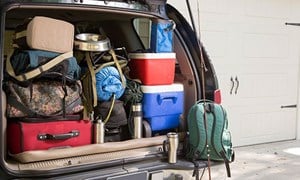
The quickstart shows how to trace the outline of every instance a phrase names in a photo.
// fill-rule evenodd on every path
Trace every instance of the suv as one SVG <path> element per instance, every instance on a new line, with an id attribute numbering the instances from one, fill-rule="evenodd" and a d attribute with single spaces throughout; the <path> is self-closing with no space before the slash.
<path id="1" fill-rule="evenodd" d="M 89 26 L 101 28 L 109 38 L 113 47 L 124 47 L 127 52 L 144 51 L 149 48 L 151 22 L 166 19 L 170 19 L 177 25 L 173 32 L 173 50 L 176 54 L 176 59 L 174 81 L 182 84 L 184 88 L 184 104 L 179 126 L 166 132 L 135 139 L 129 139 L 101 144 L 101 150 L 96 149 L 100 147 L 94 144 L 65 149 L 23 152 L 12 156 L 7 149 L 7 139 L 12 138 L 7 136 L 8 119 L 6 113 L 6 99 L 5 92 L 1 89 L 2 95 L 0 99 L 2 106 L 1 111 L 0 132 L 0 173 L 1 179 L 23 178 L 38 179 L 52 178 L 57 179 L 161 179 L 173 176 L 181 177 L 179 172 L 167 175 L 165 170 L 194 170 L 194 164 L 185 158 L 184 145 L 187 133 L 187 115 L 190 107 L 204 97 L 213 101 L 220 103 L 220 93 L 216 76 L 210 60 L 202 46 L 202 51 L 205 68 L 204 76 L 201 75 L 200 44 L 192 28 L 183 16 L 173 7 L 164 0 L 137 0 L 133 1 L 125 0 L 55 0 L 51 1 L 43 0 L 5 0 L 1 2 L 0 56 L 1 60 L 0 67 L 3 71 L 0 75 L 2 88 L 4 78 L 5 62 L 10 51 L 13 50 L 12 41 L 16 27 L 23 24 L 24 20 L 37 16 L 43 16 L 63 20 L 75 25 L 80 22 Z M 177 160 L 175 164 L 168 163 L 167 155 L 163 150 L 163 143 L 166 138 L 166 133 L 173 131 L 179 133 L 179 146 L 177 154 Z M 23 162 L 19 160 L 18 156 L 29 160 Z M 207 163 L 203 162 L 200 167 L 205 168 Z M 204 85 L 201 82 L 201 77 L 205 77 Z M 205 90 L 205 96 L 201 93 Z"/>

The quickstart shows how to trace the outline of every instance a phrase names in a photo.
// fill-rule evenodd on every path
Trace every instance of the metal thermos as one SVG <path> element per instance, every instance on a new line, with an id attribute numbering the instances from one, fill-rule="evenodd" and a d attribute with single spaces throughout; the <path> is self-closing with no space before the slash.
<path id="1" fill-rule="evenodd" d="M 134 136 L 133 138 L 135 139 L 142 138 L 142 105 L 139 103 L 132 105 L 133 120 L 134 128 Z"/>
<path id="2" fill-rule="evenodd" d="M 167 141 L 164 142 L 164 146 L 166 146 L 168 147 L 168 150 L 165 151 L 168 151 L 168 162 L 172 164 L 176 163 L 177 161 L 177 152 L 179 140 L 178 139 L 178 134 L 174 132 L 169 132 L 167 135 Z M 167 149 L 166 147 L 164 148 Z"/>
<path id="3" fill-rule="evenodd" d="M 94 142 L 95 144 L 99 144 L 104 143 L 104 122 L 103 124 L 102 120 L 96 120 L 93 126 L 94 134 Z"/>

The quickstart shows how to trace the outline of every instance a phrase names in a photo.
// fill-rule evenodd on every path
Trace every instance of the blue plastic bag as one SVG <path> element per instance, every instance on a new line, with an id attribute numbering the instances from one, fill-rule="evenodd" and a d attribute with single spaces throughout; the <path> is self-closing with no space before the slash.
<path id="1" fill-rule="evenodd" d="M 161 21 L 153 22 L 152 21 L 151 32 L 150 48 L 153 52 L 157 53 L 164 52 L 173 52 L 173 31 L 175 28 L 175 24 L 173 21 L 169 20 L 159 20 Z"/>

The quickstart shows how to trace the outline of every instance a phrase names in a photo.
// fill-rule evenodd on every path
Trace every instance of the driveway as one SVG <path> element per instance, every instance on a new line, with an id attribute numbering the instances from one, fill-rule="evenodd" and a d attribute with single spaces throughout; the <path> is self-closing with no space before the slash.
<path id="1" fill-rule="evenodd" d="M 293 140 L 291 141 L 284 141 L 280 142 L 263 144 L 250 146 L 240 147 L 235 148 L 236 158 L 235 162 L 231 163 L 231 170 L 232 178 L 226 178 L 225 170 L 225 166 L 219 164 L 217 167 L 213 167 L 211 171 L 213 180 L 221 180 L 225 179 L 232 180 L 285 180 L 300 180 L 300 140 Z M 201 179 L 208 179 L 207 175 Z"/>

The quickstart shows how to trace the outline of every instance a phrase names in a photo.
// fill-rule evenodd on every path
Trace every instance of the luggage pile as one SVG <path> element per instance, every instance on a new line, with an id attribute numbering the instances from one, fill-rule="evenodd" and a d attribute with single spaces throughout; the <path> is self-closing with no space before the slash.
<path id="1" fill-rule="evenodd" d="M 108 37 L 103 35 L 79 30 L 80 23 L 74 25 L 66 21 L 40 16 L 36 16 L 15 29 L 14 50 L 6 60 L 4 88 L 7 98 L 7 104 L 6 113 L 8 125 L 7 130 L 7 141 L 9 154 L 13 155 L 28 151 L 72 147 L 138 138 L 142 138 L 142 124 L 145 128 L 144 137 L 151 137 L 157 134 L 164 134 L 179 127 L 180 117 L 183 111 L 183 85 L 174 82 L 176 56 L 172 49 L 172 30 L 168 31 L 164 30 L 171 24 L 159 22 L 153 26 L 152 48 L 154 53 L 127 53 L 125 48 L 113 48 Z M 158 33 L 167 33 L 169 40 L 162 42 Z M 133 79 L 139 79 L 143 84 L 139 83 Z"/>
<path id="2" fill-rule="evenodd" d="M 151 32 L 151 51 L 154 53 L 130 53 L 129 56 L 130 60 L 129 64 L 130 70 L 130 75 L 132 78 L 139 79 L 142 83 L 141 87 L 143 94 L 142 106 L 143 118 L 144 119 L 143 124 L 145 128 L 145 136 L 150 137 L 156 134 L 164 134 L 178 127 L 180 122 L 180 116 L 183 111 L 183 85 L 179 83 L 174 83 L 176 55 L 173 51 L 173 40 L 172 31 L 174 27 L 174 22 L 167 20 L 163 21 L 153 22 Z"/>
<path id="3" fill-rule="evenodd" d="M 4 88 L 7 98 L 7 108 L 6 112 L 8 120 L 7 135 L 7 141 L 9 153 L 14 154 L 32 150 L 45 150 L 53 148 L 71 147 L 91 144 L 91 122 L 87 119 L 83 119 L 81 114 L 84 109 L 82 99 L 82 86 L 80 80 L 80 68 L 73 53 L 74 26 L 67 22 L 46 17 L 36 16 L 16 29 L 14 42 L 15 50 L 6 61 L 5 82 Z"/>

